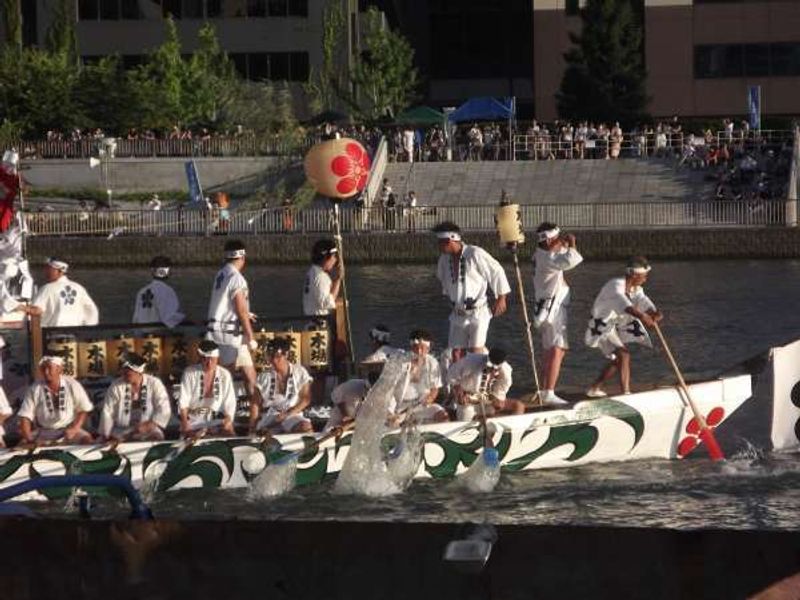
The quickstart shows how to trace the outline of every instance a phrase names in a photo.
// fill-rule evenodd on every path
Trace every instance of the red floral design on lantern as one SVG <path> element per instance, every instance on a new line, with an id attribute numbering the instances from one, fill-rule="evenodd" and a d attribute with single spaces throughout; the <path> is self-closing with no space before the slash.
<path id="1" fill-rule="evenodd" d="M 345 153 L 337 156 L 331 161 L 331 171 L 341 178 L 336 186 L 337 191 L 345 196 L 351 195 L 364 189 L 370 169 L 370 158 L 361 145 L 356 143 L 348 143 L 345 148 Z"/>
<path id="2" fill-rule="evenodd" d="M 699 445 L 701 428 L 698 418 L 694 417 L 687 423 L 685 430 L 688 435 L 679 442 L 677 449 L 677 453 L 680 458 L 685 457 Z M 725 410 L 721 407 L 714 407 L 705 417 L 706 423 L 709 429 L 713 431 L 722 421 L 725 415 Z"/>

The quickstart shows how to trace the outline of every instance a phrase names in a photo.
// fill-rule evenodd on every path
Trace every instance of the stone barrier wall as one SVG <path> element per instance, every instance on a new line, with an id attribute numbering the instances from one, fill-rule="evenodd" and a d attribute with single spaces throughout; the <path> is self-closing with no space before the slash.
<path id="1" fill-rule="evenodd" d="M 576 232 L 579 249 L 587 259 L 602 260 L 624 259 L 635 254 L 642 254 L 652 259 L 767 258 L 800 258 L 800 228 L 764 228 L 755 229 L 634 230 L 618 231 L 595 230 Z M 28 253 L 33 262 L 41 262 L 46 256 L 57 255 L 80 266 L 145 266 L 155 254 L 168 254 L 176 264 L 187 265 L 219 264 L 227 236 L 192 237 L 188 236 L 127 237 L 122 236 L 109 240 L 104 237 L 33 237 L 28 240 Z M 399 263 L 432 262 L 437 258 L 437 247 L 432 234 L 396 234 L 345 235 L 345 256 L 348 263 Z M 250 261 L 255 264 L 287 264 L 308 263 L 312 243 L 321 235 L 288 235 L 238 236 L 247 244 Z M 499 247 L 496 235 L 491 232 L 467 234 L 466 240 L 484 247 L 501 260 L 510 260 L 510 253 Z M 520 247 L 520 257 L 528 258 L 535 247 L 531 242 Z"/>

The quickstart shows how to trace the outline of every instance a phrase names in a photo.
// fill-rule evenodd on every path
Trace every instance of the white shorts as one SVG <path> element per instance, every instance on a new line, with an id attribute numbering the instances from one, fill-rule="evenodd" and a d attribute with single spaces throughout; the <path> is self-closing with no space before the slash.
<path id="1" fill-rule="evenodd" d="M 625 348 L 625 344 L 621 340 L 615 327 L 613 329 L 601 337 L 598 341 L 596 347 L 602 352 L 604 356 L 610 360 L 614 360 L 616 351 L 621 348 Z"/>
<path id="2" fill-rule="evenodd" d="M 434 403 L 424 406 L 418 406 L 412 410 L 412 414 L 417 422 L 420 424 L 424 424 L 437 422 L 437 420 L 442 414 L 447 415 L 447 411 L 440 405 L 434 402 Z"/>
<path id="3" fill-rule="evenodd" d="M 544 349 L 549 349 L 555 347 L 565 349 L 569 349 L 569 345 L 567 337 L 567 311 L 560 307 L 551 318 L 541 324 L 538 328 L 541 336 L 541 342 Z"/>
<path id="4" fill-rule="evenodd" d="M 275 414 L 269 414 L 262 417 L 256 427 L 257 430 L 266 430 L 272 433 L 291 433 L 300 423 L 307 423 L 309 427 L 312 425 L 310 420 L 301 414 L 296 414 L 286 417 L 281 423 L 274 423 Z"/>
<path id="5" fill-rule="evenodd" d="M 451 313 L 449 320 L 450 324 L 448 343 L 449 348 L 480 348 L 485 347 L 487 338 L 488 330 L 492 315 L 487 307 L 482 307 L 472 313 L 462 316 L 456 314 L 455 312 Z"/>
<path id="6" fill-rule="evenodd" d="M 145 434 L 131 434 L 131 428 L 125 427 L 113 427 L 111 435 L 119 439 L 123 438 L 130 435 L 130 440 L 134 441 L 163 441 L 165 438 L 162 430 L 159 426 Z"/>
<path id="7" fill-rule="evenodd" d="M 34 439 L 43 442 L 48 442 L 60 440 L 65 437 L 66 428 L 53 429 L 37 428 L 33 433 Z M 72 440 L 69 441 L 63 440 L 63 443 L 87 443 L 92 441 L 92 436 L 88 431 L 81 429 Z"/>
<path id="8" fill-rule="evenodd" d="M 220 356 L 220 364 L 227 367 L 231 365 L 235 368 L 253 366 L 253 362 L 252 357 L 247 346 L 243 344 L 238 346 L 223 344 L 219 344 Z"/>

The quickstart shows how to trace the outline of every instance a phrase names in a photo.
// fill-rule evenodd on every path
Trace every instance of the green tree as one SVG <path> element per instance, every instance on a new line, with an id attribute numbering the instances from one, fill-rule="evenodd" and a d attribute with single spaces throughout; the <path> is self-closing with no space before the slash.
<path id="1" fill-rule="evenodd" d="M 401 34 L 392 31 L 385 25 L 381 13 L 371 6 L 365 15 L 366 33 L 363 37 L 364 45 L 351 74 L 351 80 L 355 88 L 352 93 L 341 92 L 343 97 L 359 118 L 370 120 L 377 119 L 386 115 L 396 115 L 408 107 L 414 100 L 418 83 L 418 73 L 413 64 L 414 52 L 409 43 Z"/>
<path id="2" fill-rule="evenodd" d="M 22 24 L 20 0 L 3 0 L 2 8 L 3 12 L 3 21 L 5 33 L 5 43 L 6 49 L 19 51 L 22 47 Z"/>
<path id="3" fill-rule="evenodd" d="M 220 109 L 231 100 L 232 84 L 236 77 L 234 66 L 220 46 L 213 26 L 209 23 L 205 23 L 198 33 L 198 48 L 189 59 L 185 69 L 182 83 L 183 99 L 186 120 L 193 123 L 215 124 L 218 120 Z"/>
<path id="4" fill-rule="evenodd" d="M 84 126 L 101 128 L 109 132 L 122 133 L 130 127 L 138 126 L 137 106 L 131 100 L 136 97 L 131 89 L 129 77 L 117 55 L 104 57 L 97 62 L 83 66 L 76 81 L 73 95 L 77 109 L 84 116 Z"/>
<path id="5" fill-rule="evenodd" d="M 574 47 L 564 55 L 567 65 L 557 97 L 558 112 L 563 118 L 599 121 L 619 121 L 630 125 L 645 117 L 648 100 L 645 89 L 646 71 L 644 63 L 642 43 L 642 25 L 632 5 L 633 0 L 589 0 L 581 13 L 582 29 L 580 35 L 570 34 Z"/>
<path id="6" fill-rule="evenodd" d="M 62 54 L 69 63 L 77 66 L 79 58 L 77 46 L 77 38 L 74 25 L 75 15 L 75 0 L 55 0 L 51 23 L 46 34 L 46 49 L 55 54 Z"/>
<path id="7" fill-rule="evenodd" d="M 338 98 L 341 92 L 346 90 L 347 85 L 341 65 L 342 61 L 341 53 L 346 50 L 346 46 L 342 43 L 345 31 L 346 19 L 341 3 L 334 0 L 329 0 L 323 9 L 322 24 L 322 61 L 318 71 L 312 70 L 305 88 L 312 113 L 317 113 L 327 110 L 332 110 L 336 108 Z"/>

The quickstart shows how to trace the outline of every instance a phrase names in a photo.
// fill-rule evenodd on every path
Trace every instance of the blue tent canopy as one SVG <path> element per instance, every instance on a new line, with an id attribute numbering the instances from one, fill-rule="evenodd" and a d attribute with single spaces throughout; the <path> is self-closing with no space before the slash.
<path id="1" fill-rule="evenodd" d="M 482 97 L 470 99 L 449 115 L 449 120 L 453 122 L 460 122 L 474 120 L 502 120 L 509 119 L 514 117 L 514 99 L 508 97 L 504 98 Z"/>

